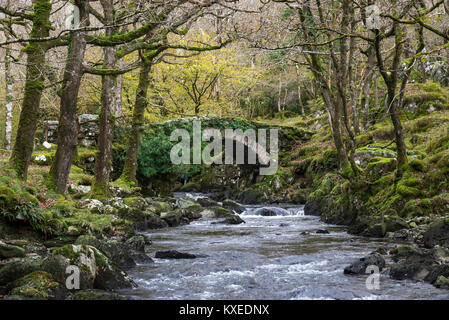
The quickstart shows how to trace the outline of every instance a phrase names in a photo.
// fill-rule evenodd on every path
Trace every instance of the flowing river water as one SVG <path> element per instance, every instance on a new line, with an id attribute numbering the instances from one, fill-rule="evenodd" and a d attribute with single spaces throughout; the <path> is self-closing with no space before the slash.
<path id="1" fill-rule="evenodd" d="M 259 206 L 248 207 L 241 216 L 247 223 L 235 225 L 212 224 L 210 220 L 195 221 L 188 225 L 151 231 L 145 234 L 153 241 L 148 254 L 155 260 L 154 264 L 137 267 L 127 272 L 140 287 L 121 293 L 133 299 L 162 299 L 166 300 L 187 299 L 214 299 L 218 300 L 231 299 L 419 299 L 449 299 L 448 291 L 438 289 L 427 283 L 410 281 L 398 281 L 390 279 L 386 273 L 380 276 L 380 288 L 369 290 L 366 285 L 367 275 L 355 276 L 343 275 L 343 269 L 353 261 L 375 250 L 380 246 L 394 247 L 395 243 L 384 240 L 368 239 L 347 234 L 344 227 L 325 224 L 317 217 L 305 216 L 303 206 L 278 205 L 280 216 L 257 216 Z M 174 250 L 201 255 L 201 258 L 173 260 L 154 258 L 154 253 L 161 250 Z M 316 234 L 317 229 L 327 229 L 330 234 Z"/>

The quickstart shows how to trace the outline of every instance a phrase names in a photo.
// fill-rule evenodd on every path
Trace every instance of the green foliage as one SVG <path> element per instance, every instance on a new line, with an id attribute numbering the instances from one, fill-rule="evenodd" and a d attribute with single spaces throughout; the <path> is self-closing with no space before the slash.
<path id="1" fill-rule="evenodd" d="M 154 136 L 150 137 L 146 135 L 143 136 L 141 146 L 138 155 L 138 173 L 140 177 L 148 179 L 158 174 L 163 175 L 172 172 L 173 168 L 170 158 L 170 150 L 172 149 L 173 145 L 168 136 L 162 133 L 158 132 Z"/>

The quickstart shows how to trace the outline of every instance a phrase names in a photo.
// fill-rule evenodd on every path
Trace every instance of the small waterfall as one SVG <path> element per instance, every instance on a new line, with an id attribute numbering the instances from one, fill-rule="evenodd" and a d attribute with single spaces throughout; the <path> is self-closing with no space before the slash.
<path id="1" fill-rule="evenodd" d="M 277 207 L 264 207 L 248 208 L 243 214 L 243 215 L 254 216 L 302 216 L 304 215 L 304 211 L 302 206 L 300 207 L 292 207 L 284 209 L 285 208 Z"/>

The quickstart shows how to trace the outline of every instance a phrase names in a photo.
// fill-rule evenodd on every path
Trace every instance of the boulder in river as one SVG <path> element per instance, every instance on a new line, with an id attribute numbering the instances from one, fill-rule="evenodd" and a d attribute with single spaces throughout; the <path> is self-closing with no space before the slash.
<path id="1" fill-rule="evenodd" d="M 198 198 L 197 201 L 202 207 L 206 207 L 219 206 L 218 202 L 215 201 L 215 200 L 205 197 L 203 198 Z"/>
<path id="2" fill-rule="evenodd" d="M 390 270 L 390 275 L 393 279 L 400 280 L 408 279 L 417 280 L 422 280 L 434 284 L 440 276 L 449 277 L 449 249 L 437 246 L 431 249 L 419 248 L 415 248 L 411 246 L 400 246 L 394 251 L 393 260 L 395 261 Z"/>
<path id="3" fill-rule="evenodd" d="M 121 268 L 130 268 L 134 267 L 138 264 L 148 264 L 154 261 L 144 253 L 144 247 L 145 245 L 143 237 L 138 241 L 137 238 L 130 242 L 122 242 L 115 240 L 109 240 L 105 241 L 94 238 L 96 237 L 83 235 L 76 240 L 75 244 L 80 245 L 89 245 L 98 249 Z"/>
<path id="4" fill-rule="evenodd" d="M 276 207 L 262 207 L 264 208 L 260 208 L 256 209 L 250 213 L 251 215 L 270 216 L 286 216 L 290 215 L 289 211 L 286 210 L 282 208 Z"/>
<path id="5" fill-rule="evenodd" d="M 42 270 L 52 274 L 55 280 L 61 283 L 65 283 L 67 275 L 66 272 L 68 266 L 76 266 L 80 272 L 80 289 L 91 289 L 93 288 L 105 290 L 112 290 L 135 287 L 134 282 L 110 259 L 96 248 L 88 245 L 65 245 L 67 246 L 56 248 L 52 248 L 50 255 L 46 258 L 42 264 Z"/>
<path id="6" fill-rule="evenodd" d="M 188 253 L 185 253 L 174 250 L 170 250 L 166 251 L 157 251 L 155 255 L 155 258 L 164 259 L 193 259 L 197 258 L 197 255 L 192 254 Z"/>
<path id="7" fill-rule="evenodd" d="M 222 206 L 227 209 L 237 214 L 243 213 L 246 209 L 244 206 L 235 201 L 228 199 L 227 199 L 222 202 Z"/>
<path id="8" fill-rule="evenodd" d="M 214 207 L 209 207 L 204 210 L 200 213 L 203 216 L 201 217 L 207 219 L 214 218 L 226 218 L 233 214 L 231 212 L 231 211 L 225 208 L 218 206 Z"/>
<path id="9" fill-rule="evenodd" d="M 241 193 L 238 200 L 244 203 L 248 204 L 252 204 L 264 202 L 267 198 L 263 191 L 256 189 L 248 189 Z"/>
<path id="10" fill-rule="evenodd" d="M 148 230 L 149 229 L 158 229 L 165 228 L 169 226 L 168 223 L 159 216 L 156 214 L 152 214 L 148 216 L 146 222 Z"/>
<path id="11" fill-rule="evenodd" d="M 43 261 L 41 270 L 50 273 L 57 282 L 61 283 L 65 283 L 67 276 L 66 272 L 70 266 L 76 267 L 79 272 L 79 288 L 84 289 L 93 288 L 97 268 L 94 250 L 93 247 L 80 245 L 69 245 L 71 244 L 60 247 L 51 248 L 50 255 Z"/>
<path id="12" fill-rule="evenodd" d="M 316 216 L 320 216 L 323 205 L 321 200 L 310 200 L 308 201 L 307 201 L 304 207 L 304 214 L 307 215 Z"/>
<path id="13" fill-rule="evenodd" d="M 227 224 L 234 225 L 244 223 L 246 223 L 239 215 L 235 214 L 231 214 L 223 220 L 222 221 L 214 222 L 212 223 L 215 224 Z"/>
<path id="14" fill-rule="evenodd" d="M 344 274 L 356 275 L 357 274 L 366 274 L 366 271 L 369 266 L 377 266 L 381 271 L 385 266 L 385 260 L 383 256 L 377 253 L 372 253 L 360 259 L 356 261 L 355 261 L 344 269 Z"/>
<path id="15" fill-rule="evenodd" d="M 445 247 L 449 247 L 449 218 L 444 218 L 436 221 L 431 224 L 428 229 L 423 235 L 423 240 L 425 248 L 431 248 L 436 245 L 439 245 Z"/>
<path id="16" fill-rule="evenodd" d="M 330 232 L 328 230 L 324 229 L 319 229 L 315 232 L 318 234 L 329 234 Z"/>

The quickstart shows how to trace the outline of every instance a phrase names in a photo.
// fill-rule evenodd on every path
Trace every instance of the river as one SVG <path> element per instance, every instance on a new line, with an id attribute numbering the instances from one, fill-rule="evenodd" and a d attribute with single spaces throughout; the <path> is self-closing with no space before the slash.
<path id="1" fill-rule="evenodd" d="M 288 211 L 288 215 L 272 216 L 262 216 L 254 214 L 259 207 L 251 206 L 241 216 L 247 223 L 238 225 L 211 224 L 212 220 L 201 220 L 179 227 L 153 230 L 145 234 L 153 241 L 148 254 L 155 260 L 154 264 L 136 267 L 128 272 L 137 284 L 138 288 L 120 292 L 131 299 L 162 299 L 166 300 L 187 299 L 214 299 L 218 300 L 233 299 L 377 299 L 449 299 L 448 291 L 438 289 L 429 284 L 421 282 L 391 280 L 386 273 L 381 275 L 379 289 L 367 289 L 366 282 L 368 275 L 356 276 L 343 275 L 343 269 L 353 261 L 373 251 L 380 246 L 393 247 L 395 243 L 384 240 L 369 239 L 348 234 L 343 227 L 325 224 L 317 217 L 305 216 L 303 206 L 278 205 Z M 161 250 L 174 250 L 203 255 L 202 258 L 174 260 L 154 258 L 154 253 Z M 326 229 L 330 234 L 316 234 L 317 229 Z"/>

